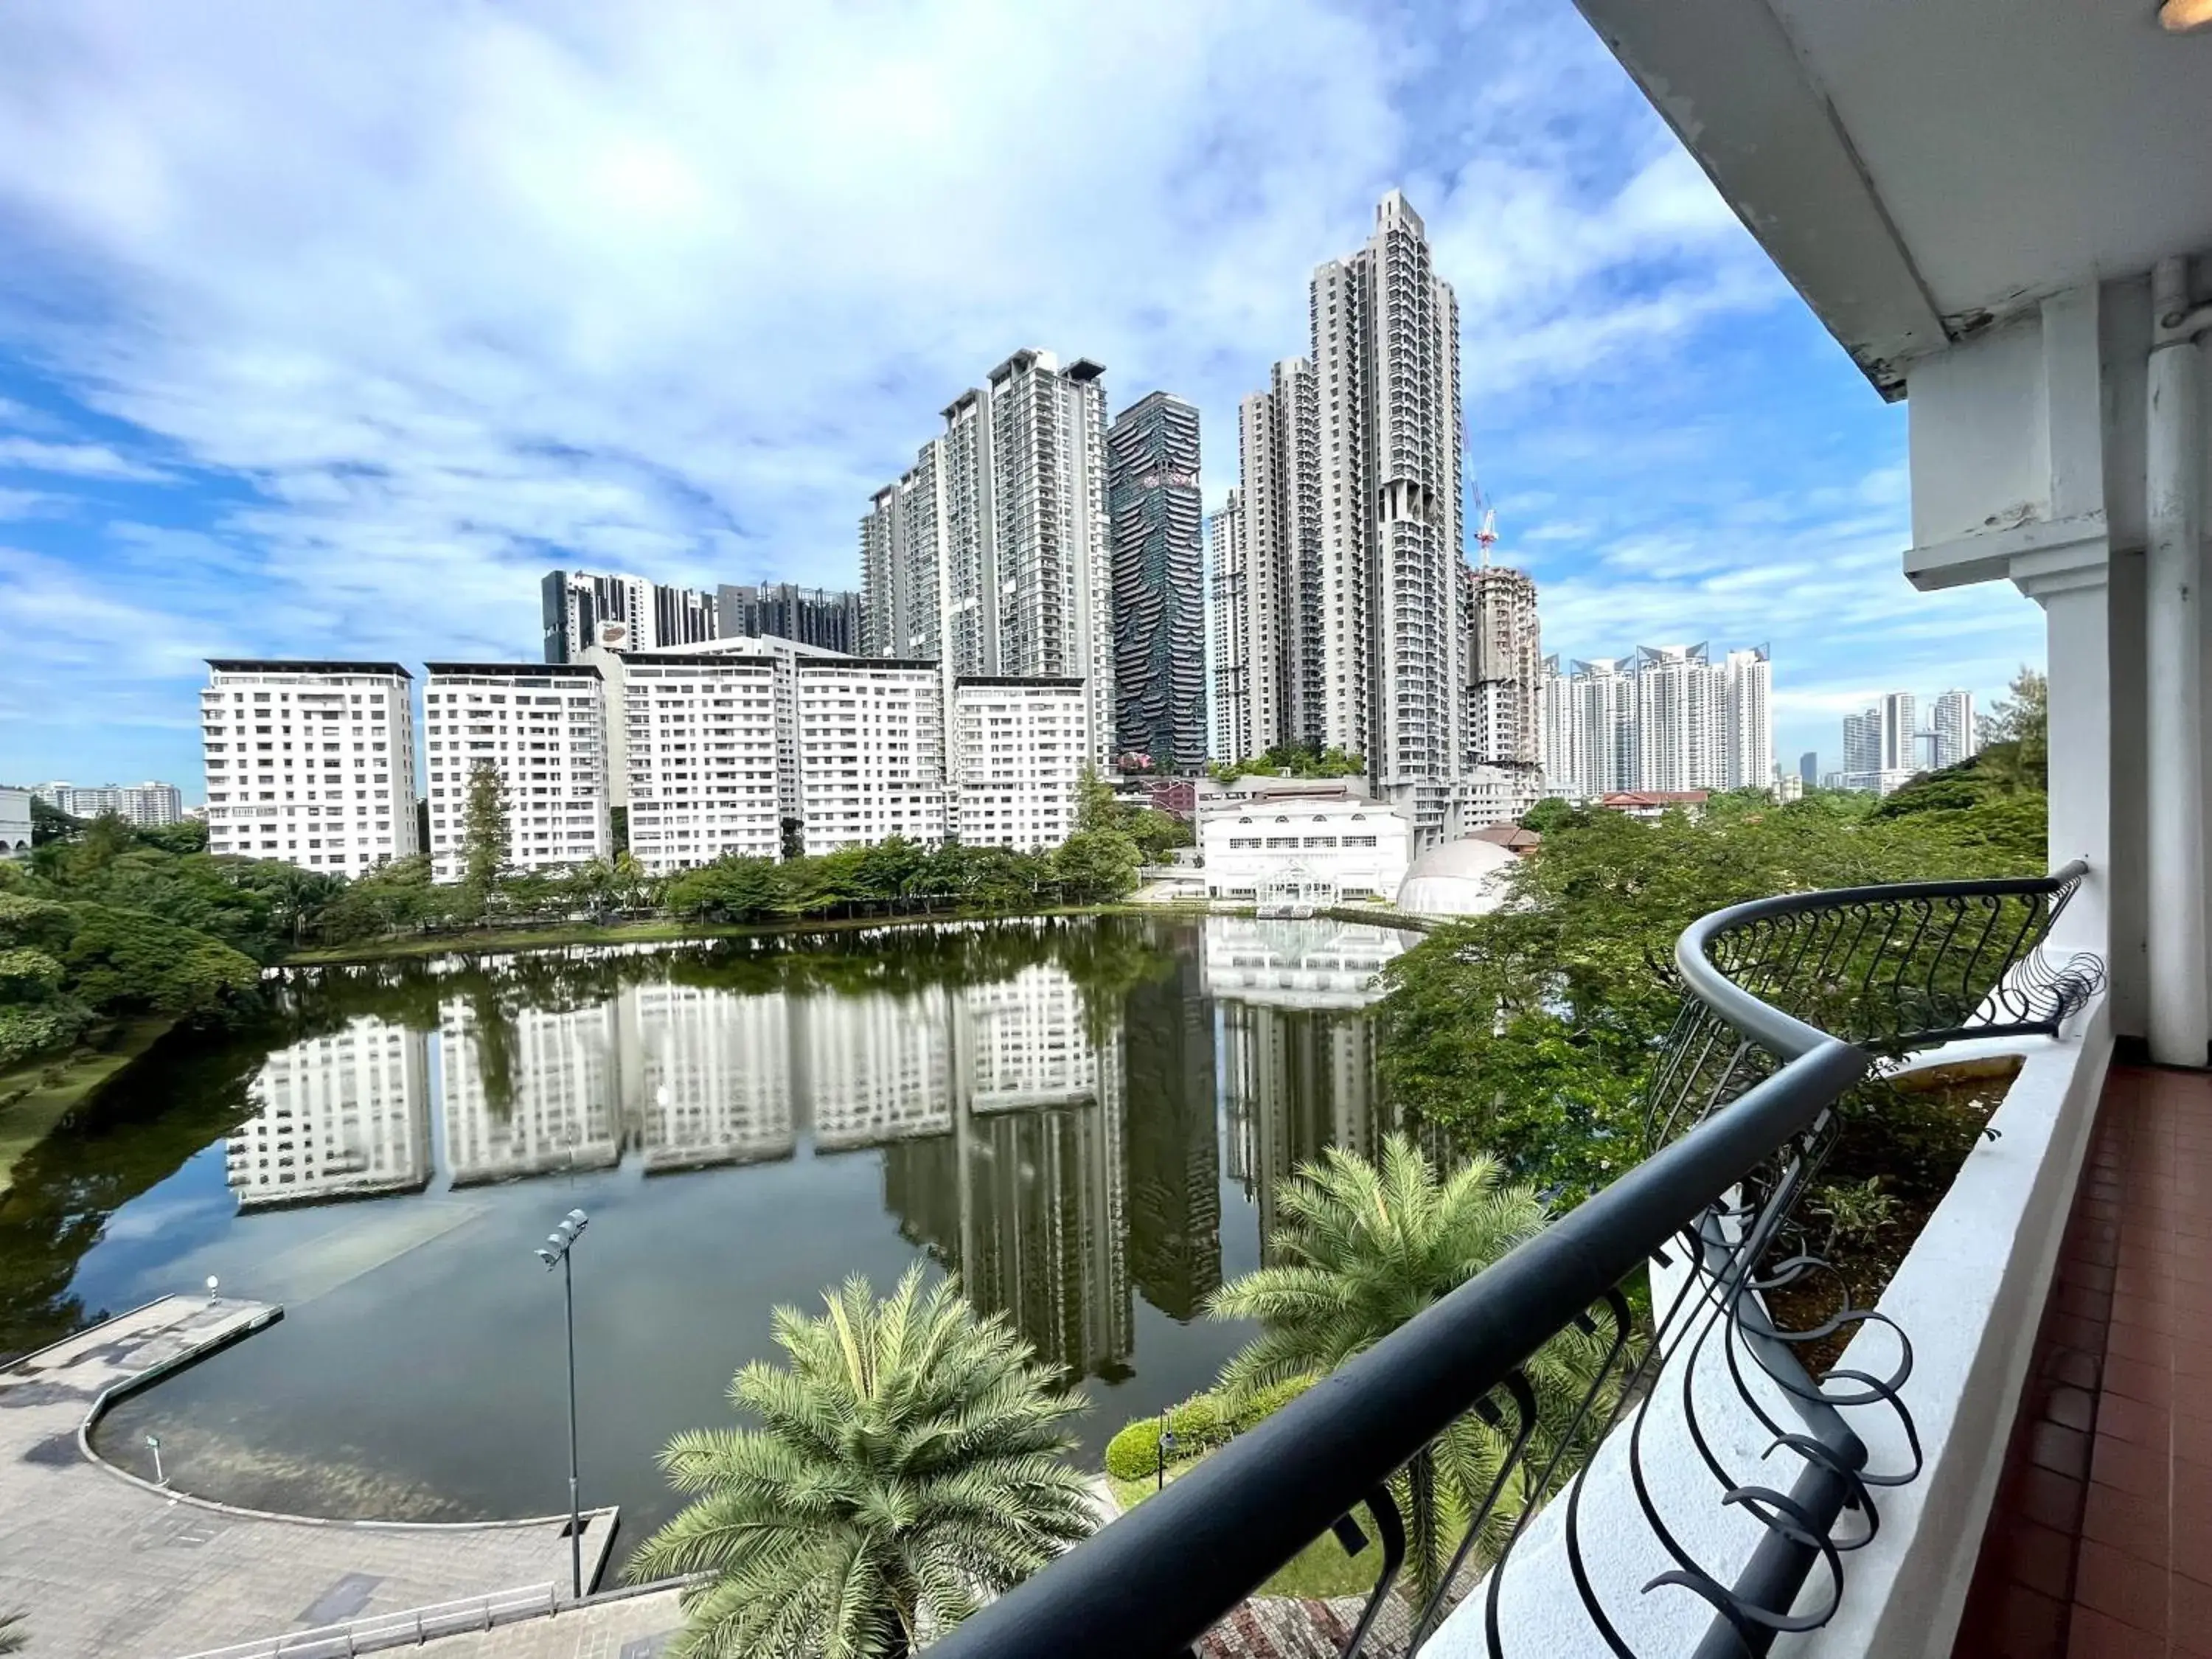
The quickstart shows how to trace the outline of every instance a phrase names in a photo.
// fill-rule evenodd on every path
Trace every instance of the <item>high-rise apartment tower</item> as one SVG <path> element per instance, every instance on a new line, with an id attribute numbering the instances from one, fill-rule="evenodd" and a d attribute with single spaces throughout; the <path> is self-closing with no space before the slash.
<path id="1" fill-rule="evenodd" d="M 1102 768 L 1109 757 L 1115 717 L 1111 584 L 1106 509 L 1107 427 L 1102 367 L 1080 358 L 1062 368 L 1052 352 L 1024 349 L 991 370 L 985 386 L 964 392 L 943 410 L 944 431 L 922 447 L 913 469 L 874 495 L 860 526 L 867 655 L 938 661 L 948 683 L 966 676 L 1078 678 L 1085 681 L 1086 756 Z"/>
<path id="2" fill-rule="evenodd" d="M 1419 841 L 1437 840 L 1455 824 L 1467 754 L 1468 693 L 1461 610 L 1462 460 L 1456 300 L 1433 269 L 1424 223 L 1400 191 L 1390 191 L 1377 208 L 1374 234 L 1361 250 L 1317 267 L 1310 287 L 1310 356 L 1277 364 L 1268 389 L 1243 401 L 1239 426 L 1243 606 L 1230 646 L 1243 665 L 1251 750 L 1297 741 L 1364 756 L 1376 791 L 1407 810 Z"/>
<path id="3" fill-rule="evenodd" d="M 1108 430 L 1108 507 L 1110 532 L 1117 750 L 1147 756 L 1153 769 L 1193 775 L 1203 768 L 1206 747 L 1204 588 L 1202 581 L 1199 415 L 1194 405 L 1164 392 L 1154 392 L 1120 414 Z"/>

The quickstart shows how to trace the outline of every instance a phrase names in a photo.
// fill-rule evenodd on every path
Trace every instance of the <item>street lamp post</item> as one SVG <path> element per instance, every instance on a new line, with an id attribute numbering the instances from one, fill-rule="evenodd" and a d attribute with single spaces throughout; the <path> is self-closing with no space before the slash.
<path id="1" fill-rule="evenodd" d="M 568 1485 L 572 1554 L 572 1595 L 574 1601 L 581 1600 L 580 1549 L 580 1517 L 579 1488 L 576 1381 L 572 1268 L 570 1263 L 572 1249 L 589 1223 L 585 1212 L 573 1208 L 549 1236 L 546 1244 L 534 1252 L 549 1270 L 558 1265 L 562 1271 L 567 1346 L 567 1372 L 568 1420 Z"/>
<path id="2" fill-rule="evenodd" d="M 1171 1428 L 1164 1426 L 1168 1419 L 1164 1416 L 1162 1431 L 1157 1443 L 1156 1491 L 1164 1490 L 1165 1466 L 1174 1449 L 1175 1441 Z"/>

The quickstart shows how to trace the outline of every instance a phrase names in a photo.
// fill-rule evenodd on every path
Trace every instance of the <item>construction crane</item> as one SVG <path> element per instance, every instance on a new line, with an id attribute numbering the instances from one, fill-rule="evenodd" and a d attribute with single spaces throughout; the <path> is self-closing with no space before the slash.
<path id="1" fill-rule="evenodd" d="M 1478 479 L 1473 482 L 1473 501 L 1478 517 L 1478 526 L 1474 537 L 1480 551 L 1480 564 L 1487 568 L 1492 550 L 1498 539 L 1495 510 Z"/>

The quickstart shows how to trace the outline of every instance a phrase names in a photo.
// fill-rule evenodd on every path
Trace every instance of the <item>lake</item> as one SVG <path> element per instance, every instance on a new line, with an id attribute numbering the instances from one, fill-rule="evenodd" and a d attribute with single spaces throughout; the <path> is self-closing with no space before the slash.
<path id="1" fill-rule="evenodd" d="M 619 1505 L 629 1545 L 674 1511 L 653 1459 L 674 1431 L 732 1422 L 724 1391 L 744 1362 L 775 1357 L 769 1314 L 780 1303 L 818 1311 L 821 1291 L 855 1273 L 886 1291 L 913 1262 L 957 1272 L 975 1304 L 999 1312 L 1091 1395 L 1081 1455 L 1092 1467 L 1115 1430 L 1207 1385 L 1250 1330 L 1204 1318 L 1206 1295 L 1262 1261 L 1275 1182 L 1331 1144 L 1373 1150 L 1384 1128 L 1368 1012 L 1375 975 L 1410 936 L 1331 921 L 1111 918 L 947 925 L 639 948 L 592 948 L 289 973 L 276 984 L 282 1015 L 249 1036 L 171 1042 L 24 1159 L 0 1212 L 0 1352 L 20 1352 L 165 1293 L 203 1286 L 283 1304 L 282 1322 L 117 1408 L 99 1436 L 104 1454 L 150 1474 L 149 1432 L 179 1488 L 249 1505 L 324 1515 L 428 1520 L 520 1516 L 566 1508 L 566 1407 L 561 1286 L 532 1253 L 571 1206 L 591 1217 L 574 1257 L 583 1497 Z"/>

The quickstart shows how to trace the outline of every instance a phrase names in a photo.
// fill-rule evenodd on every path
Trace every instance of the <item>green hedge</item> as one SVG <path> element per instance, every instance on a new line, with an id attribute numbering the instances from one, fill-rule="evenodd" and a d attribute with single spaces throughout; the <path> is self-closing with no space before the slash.
<path id="1" fill-rule="evenodd" d="M 1175 1435 L 1170 1463 L 1182 1463 L 1225 1443 L 1236 1434 L 1247 1431 L 1310 1387 L 1313 1378 L 1297 1378 L 1252 1392 L 1233 1405 L 1219 1392 L 1202 1392 L 1170 1408 L 1164 1425 Z M 1152 1476 L 1159 1469 L 1162 1418 L 1153 1415 L 1132 1420 L 1109 1441 L 1103 1457 L 1106 1472 L 1116 1480 L 1134 1480 Z"/>

